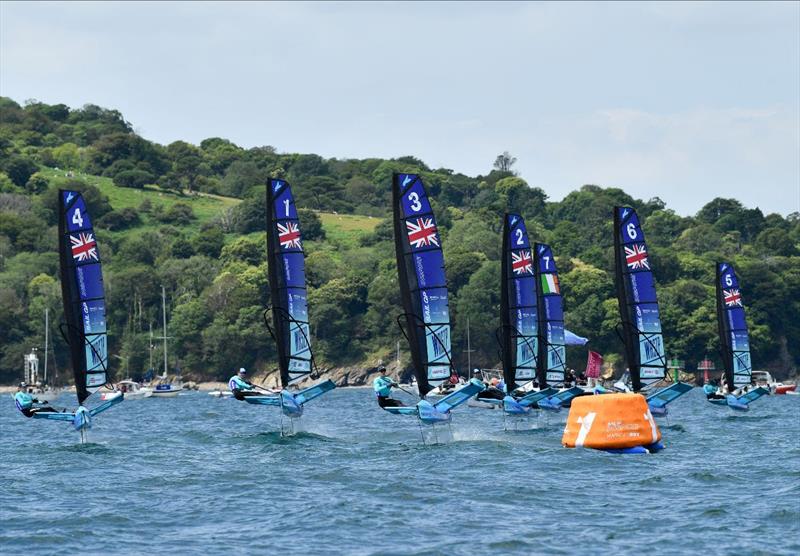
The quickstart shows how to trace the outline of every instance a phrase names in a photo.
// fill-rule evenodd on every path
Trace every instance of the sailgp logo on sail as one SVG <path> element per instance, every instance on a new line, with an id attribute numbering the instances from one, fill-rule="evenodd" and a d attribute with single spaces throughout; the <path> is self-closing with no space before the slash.
<path id="1" fill-rule="evenodd" d="M 427 292 L 423 290 L 422 292 L 423 312 L 423 316 L 424 322 L 428 323 L 432 321 L 431 320 L 430 301 Z"/>

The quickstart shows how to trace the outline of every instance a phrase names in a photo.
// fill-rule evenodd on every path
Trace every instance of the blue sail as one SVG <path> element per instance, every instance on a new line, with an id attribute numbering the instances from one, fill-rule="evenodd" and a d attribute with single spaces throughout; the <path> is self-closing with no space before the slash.
<path id="1" fill-rule="evenodd" d="M 441 241 L 433 214 L 423 182 L 418 175 L 401 173 L 393 175 L 393 205 L 395 245 L 399 280 L 405 315 L 405 333 L 409 341 L 415 375 L 418 383 L 419 392 L 422 397 L 449 377 L 451 370 L 451 346 L 448 295 Z"/>
<path id="2" fill-rule="evenodd" d="M 622 326 L 622 336 L 625 346 L 626 359 L 630 372 L 633 389 L 637 392 L 647 385 L 665 378 L 667 372 L 666 359 L 655 284 L 644 236 L 635 209 L 628 207 L 615 207 L 614 212 L 615 279 Z"/>
<path id="3" fill-rule="evenodd" d="M 538 334 L 537 289 L 533 258 L 524 219 L 518 214 L 506 214 L 504 218 L 503 239 L 503 255 L 501 271 L 501 349 L 504 377 L 508 392 L 531 381 L 535 378 L 538 355 Z"/>
<path id="4" fill-rule="evenodd" d="M 738 278 L 732 265 L 721 261 L 716 266 L 716 289 L 718 326 L 725 377 L 731 391 L 742 386 L 751 384 L 752 369 L 750 356 L 749 337 L 743 302 L 739 286 Z"/>
<path id="5" fill-rule="evenodd" d="M 267 188 L 267 254 L 272 310 L 273 329 L 276 339 L 281 380 L 284 387 L 301 381 L 311 373 L 313 357 L 310 342 L 304 255 L 299 221 L 290 185 L 284 180 L 270 179 Z"/>
<path id="6" fill-rule="evenodd" d="M 539 326 L 539 356 L 537 370 L 540 387 L 563 384 L 565 379 L 565 364 L 566 360 L 565 337 L 563 314 L 563 303 L 555 260 L 551 248 L 547 244 L 535 243 L 534 248 L 535 259 L 534 264 L 537 282 Z"/>
<path id="7" fill-rule="evenodd" d="M 81 194 L 75 191 L 59 190 L 59 247 L 62 296 L 66 325 L 64 332 L 69 344 L 77 396 L 80 406 L 95 391 L 107 382 L 108 353 L 107 346 L 106 308 L 100 255 L 87 206 Z"/>

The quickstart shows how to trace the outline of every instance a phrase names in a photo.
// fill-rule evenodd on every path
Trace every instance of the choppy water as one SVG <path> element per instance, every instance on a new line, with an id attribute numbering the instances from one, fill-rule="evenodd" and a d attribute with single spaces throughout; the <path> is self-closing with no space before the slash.
<path id="1" fill-rule="evenodd" d="M 341 389 L 310 403 L 303 418 L 304 433 L 281 439 L 279 410 L 191 392 L 176 399 L 129 400 L 96 418 L 89 444 L 81 446 L 70 425 L 22 418 L 7 395 L 0 398 L 0 554 L 142 553 L 453 554 L 607 554 L 611 553 L 798 554 L 800 548 L 800 397 L 775 396 L 757 401 L 748 414 L 733 415 L 728 409 L 709 406 L 698 388 L 673 404 L 669 424 L 661 423 L 667 449 L 658 455 L 622 456 L 560 447 L 565 414 L 539 420 L 535 430 L 507 434 L 499 411 L 459 407 L 453 421 L 454 442 L 437 446 L 422 446 L 415 419 L 390 415 L 378 409 L 369 389 Z"/>

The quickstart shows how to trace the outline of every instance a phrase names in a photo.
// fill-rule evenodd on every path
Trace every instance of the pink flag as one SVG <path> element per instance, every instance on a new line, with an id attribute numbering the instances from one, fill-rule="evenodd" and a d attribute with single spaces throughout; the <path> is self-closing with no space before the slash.
<path id="1" fill-rule="evenodd" d="M 589 351 L 588 356 L 586 369 L 585 376 L 588 378 L 599 378 L 600 376 L 601 367 L 603 363 L 603 359 L 602 355 L 598 353 L 593 351 Z"/>

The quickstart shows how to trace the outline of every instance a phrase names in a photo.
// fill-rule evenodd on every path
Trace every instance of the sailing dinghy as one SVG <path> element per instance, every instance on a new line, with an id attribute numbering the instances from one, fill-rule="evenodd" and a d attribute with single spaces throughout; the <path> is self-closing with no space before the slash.
<path id="1" fill-rule="evenodd" d="M 89 397 L 108 382 L 107 370 L 108 366 L 106 308 L 100 256 L 90 216 L 81 194 L 75 191 L 59 190 L 59 224 L 58 228 L 61 282 L 65 321 L 60 330 L 69 346 L 78 403 L 76 411 L 34 411 L 32 417 L 37 418 L 69 422 L 80 434 L 82 444 L 87 441 L 87 431 L 91 428 L 93 417 L 123 400 L 125 396 L 121 392 L 111 396 L 97 406 L 89 408 L 84 405 Z"/>
<path id="2" fill-rule="evenodd" d="M 621 328 L 618 332 L 624 343 L 626 360 L 629 368 L 633 392 L 644 393 L 651 413 L 656 416 L 667 415 L 667 405 L 693 388 L 690 384 L 678 382 L 660 389 L 657 385 L 667 378 L 667 365 L 654 279 L 643 233 L 635 209 L 628 207 L 614 207 L 615 282 L 621 319 Z"/>
<path id="3" fill-rule="evenodd" d="M 281 384 L 283 388 L 280 392 L 243 398 L 249 404 L 279 406 L 283 415 L 289 417 L 289 430 L 284 432 L 293 432 L 293 420 L 301 417 L 306 403 L 335 388 L 335 382 L 328 380 L 296 392 L 291 391 L 296 384 L 317 374 L 310 340 L 304 255 L 298 215 L 289 182 L 279 179 L 270 179 L 267 188 L 267 253 L 271 306 L 264 313 L 265 324 L 276 342 Z M 268 315 L 271 311 L 271 325 Z"/>
<path id="4" fill-rule="evenodd" d="M 514 395 L 528 389 L 537 377 L 540 357 L 539 290 L 535 268 L 535 261 L 524 220 L 520 215 L 507 213 L 504 218 L 501 275 L 501 328 L 496 332 L 500 346 L 506 395 L 502 401 L 504 415 L 527 416 L 534 408 L 559 408 L 561 403 L 556 400 L 549 402 L 552 397 L 558 394 L 558 390 L 552 387 L 534 388 L 522 395 Z"/>
<path id="5" fill-rule="evenodd" d="M 719 262 L 716 266 L 716 300 L 718 327 L 726 387 L 719 392 L 708 396 L 708 401 L 716 405 L 725 405 L 737 411 L 747 411 L 751 402 L 770 392 L 766 388 L 760 387 L 750 389 L 752 382 L 752 369 L 749 346 L 749 336 L 745 313 L 737 276 L 731 263 Z"/>
<path id="6" fill-rule="evenodd" d="M 451 357 L 450 319 L 443 253 L 434 215 L 422 179 L 416 174 L 396 173 L 393 177 L 393 221 L 398 274 L 404 313 L 398 317 L 398 324 L 409 343 L 414 374 L 417 382 L 420 399 L 416 405 L 408 407 L 383 407 L 386 411 L 396 414 L 417 416 L 421 424 L 434 426 L 439 423 L 450 423 L 452 409 L 467 401 L 485 387 L 481 382 L 474 379 L 457 390 L 433 403 L 424 398 L 429 392 L 449 379 L 454 370 Z"/>

